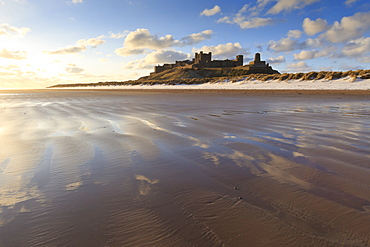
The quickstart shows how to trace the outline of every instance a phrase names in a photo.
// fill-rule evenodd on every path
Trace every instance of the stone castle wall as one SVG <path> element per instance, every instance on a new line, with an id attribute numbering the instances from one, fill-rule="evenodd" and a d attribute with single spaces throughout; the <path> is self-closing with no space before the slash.
<path id="1" fill-rule="evenodd" d="M 243 66 L 243 55 L 238 55 L 235 60 L 213 60 L 212 62 L 212 54 L 211 52 L 207 53 L 203 53 L 202 51 L 199 53 L 195 53 L 195 57 L 192 61 L 188 60 L 180 61 L 176 61 L 175 64 L 165 64 L 161 66 L 155 66 L 154 69 L 154 73 L 158 73 L 177 67 L 182 67 L 186 66 L 191 65 L 195 68 L 221 68 L 232 67 Z"/>
<path id="2" fill-rule="evenodd" d="M 270 65 L 264 61 L 261 61 L 261 57 L 259 53 L 256 53 L 254 60 L 247 65 L 243 66 L 243 55 L 238 55 L 235 60 L 212 60 L 212 53 L 203 53 L 202 51 L 199 53 L 195 53 L 195 57 L 192 61 L 188 60 L 180 61 L 176 61 L 175 64 L 165 64 L 161 66 L 155 66 L 153 73 L 158 73 L 174 68 L 178 67 L 182 67 L 191 65 L 192 68 L 231 68 L 235 67 L 242 66 L 251 73 L 258 73 L 271 74 L 280 73 L 277 71 L 272 69 Z"/>

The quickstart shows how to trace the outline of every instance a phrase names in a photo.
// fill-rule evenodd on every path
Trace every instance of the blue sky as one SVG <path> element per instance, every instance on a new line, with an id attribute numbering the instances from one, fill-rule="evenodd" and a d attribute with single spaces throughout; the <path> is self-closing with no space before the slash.
<path id="1" fill-rule="evenodd" d="M 231 1 L 191 0 L 185 1 L 159 0 L 0 0 L 0 88 L 42 88 L 59 83 L 70 83 L 129 80 L 144 76 L 153 71 L 153 66 L 178 60 L 191 59 L 196 51 L 212 51 L 215 59 L 231 59 L 240 54 L 245 55 L 245 63 L 250 62 L 255 52 L 261 52 L 263 60 L 267 60 L 273 67 L 281 72 L 300 72 L 328 70 L 345 70 L 366 69 L 370 68 L 370 3 L 366 0 L 255 0 L 247 1 L 235 0 Z"/>

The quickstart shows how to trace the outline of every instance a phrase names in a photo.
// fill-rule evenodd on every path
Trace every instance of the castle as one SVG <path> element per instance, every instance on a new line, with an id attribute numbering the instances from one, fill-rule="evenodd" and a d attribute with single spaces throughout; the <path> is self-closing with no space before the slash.
<path id="1" fill-rule="evenodd" d="M 255 53 L 255 59 L 247 65 L 243 66 L 243 59 L 243 55 L 237 55 L 235 60 L 212 60 L 212 52 L 207 53 L 203 53 L 201 50 L 200 53 L 195 53 L 195 57 L 193 60 L 189 60 L 177 61 L 173 64 L 167 64 L 155 66 L 153 74 L 159 73 L 170 69 L 178 67 L 197 68 L 230 68 L 242 66 L 243 70 L 247 70 L 251 73 L 258 73 L 271 74 L 280 73 L 277 71 L 272 69 L 270 65 L 264 61 L 261 61 L 260 53 Z"/>
<path id="2" fill-rule="evenodd" d="M 273 70 L 269 63 L 266 63 L 266 61 L 261 61 L 261 58 L 260 53 L 256 53 L 255 56 L 254 61 L 248 63 L 250 64 L 243 66 L 250 74 L 280 74 L 277 70 Z"/>

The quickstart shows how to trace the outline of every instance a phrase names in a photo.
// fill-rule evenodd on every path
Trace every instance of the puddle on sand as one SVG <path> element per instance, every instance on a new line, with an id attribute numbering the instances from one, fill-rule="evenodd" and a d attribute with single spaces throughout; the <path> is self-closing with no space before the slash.
<path id="1" fill-rule="evenodd" d="M 205 149 L 210 147 L 209 144 L 206 143 L 197 138 L 184 134 L 177 132 L 172 131 L 158 126 L 148 121 L 149 120 L 140 119 L 140 121 L 141 121 L 148 126 L 154 129 L 169 133 L 177 136 L 185 138 L 194 142 L 195 142 L 194 146 L 197 146 Z"/>

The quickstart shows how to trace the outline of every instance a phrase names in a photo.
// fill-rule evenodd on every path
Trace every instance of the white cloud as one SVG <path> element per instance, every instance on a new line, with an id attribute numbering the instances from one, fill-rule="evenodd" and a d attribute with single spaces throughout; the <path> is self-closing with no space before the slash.
<path id="1" fill-rule="evenodd" d="M 84 71 L 85 70 L 76 66 L 78 65 L 72 64 L 68 64 L 68 67 L 65 68 L 65 71 L 69 73 L 78 74 Z"/>
<path id="2" fill-rule="evenodd" d="M 114 32 L 109 31 L 109 35 L 108 36 L 104 35 L 101 35 L 96 38 L 99 39 L 104 39 L 108 38 L 115 39 L 119 39 L 125 37 L 129 32 L 130 31 L 126 30 L 122 32 L 112 33 Z"/>
<path id="3" fill-rule="evenodd" d="M 77 43 L 84 45 L 89 45 L 93 48 L 95 48 L 100 45 L 104 44 L 107 41 L 96 38 L 91 38 L 87 40 L 83 40 L 83 39 L 78 41 Z"/>
<path id="4" fill-rule="evenodd" d="M 44 51 L 44 53 L 51 55 L 69 54 L 79 53 L 86 50 L 87 48 L 87 47 L 83 45 L 78 44 L 76 45 L 70 46 L 63 48 L 59 48 L 53 51 Z"/>
<path id="5" fill-rule="evenodd" d="M 256 15 L 260 13 L 255 11 L 257 11 L 258 7 L 249 8 L 249 4 L 245 4 L 239 11 L 239 12 L 232 17 L 226 16 L 218 20 L 217 23 L 224 23 L 240 25 L 238 26 L 243 29 L 247 29 L 256 28 L 268 25 L 272 25 L 283 21 L 270 18 L 266 18 L 254 17 Z M 248 15 L 245 15 L 246 12 L 249 12 L 252 11 L 252 14 Z"/>
<path id="6" fill-rule="evenodd" d="M 246 11 L 247 11 L 251 12 L 250 16 L 256 16 L 260 15 L 261 12 L 271 0 L 258 0 L 257 3 L 257 5 L 253 7 L 249 7 L 249 5 L 247 4 L 243 7 L 246 13 Z"/>
<path id="7" fill-rule="evenodd" d="M 147 55 L 145 59 L 148 64 L 168 63 L 173 63 L 178 60 L 179 61 L 183 60 L 190 59 L 190 55 L 188 54 L 177 51 L 171 50 L 163 50 L 159 51 L 156 51 L 151 53 Z"/>
<path id="8" fill-rule="evenodd" d="M 130 32 L 126 30 L 126 31 L 121 32 L 117 33 L 110 32 L 110 34 L 109 38 L 118 39 L 125 37 L 125 36 Z"/>
<path id="9" fill-rule="evenodd" d="M 44 53 L 51 55 L 70 54 L 79 53 L 83 51 L 87 50 L 87 46 L 91 46 L 92 48 L 96 48 L 96 47 L 105 43 L 107 41 L 102 40 L 98 38 L 93 38 L 86 40 L 84 39 L 78 40 L 75 45 L 64 47 L 66 48 L 59 48 L 53 51 L 44 51 Z"/>
<path id="10" fill-rule="evenodd" d="M 212 16 L 216 14 L 221 12 L 221 8 L 217 5 L 216 5 L 211 9 L 206 9 L 202 11 L 200 15 L 203 16 L 203 15 L 206 16 Z"/>
<path id="11" fill-rule="evenodd" d="M 290 30 L 287 35 L 289 38 L 300 38 L 302 34 L 302 31 L 298 30 Z"/>
<path id="12" fill-rule="evenodd" d="M 8 70 L 19 69 L 20 67 L 20 66 L 15 64 L 11 64 L 11 65 L 4 66 L 0 66 L 0 69 L 4 69 L 8 71 Z"/>
<path id="13" fill-rule="evenodd" d="M 302 72 L 311 70 L 313 69 L 309 66 L 308 66 L 306 62 L 302 61 L 295 63 L 288 63 L 286 67 L 289 71 L 296 72 Z"/>
<path id="14" fill-rule="evenodd" d="M 266 13 L 271 14 L 277 14 L 283 11 L 289 11 L 293 9 L 301 9 L 308 5 L 312 4 L 321 0 L 274 0 L 278 2 Z"/>
<path id="15" fill-rule="evenodd" d="M 295 54 L 293 54 L 294 59 L 297 60 L 307 60 L 322 57 L 324 57 L 335 53 L 336 49 L 334 46 L 328 46 L 323 49 L 318 51 L 314 50 L 309 50 L 311 51 L 304 50 L 299 53 Z"/>
<path id="16" fill-rule="evenodd" d="M 276 20 L 271 18 L 264 18 L 254 17 L 256 18 L 251 18 L 250 20 L 238 22 L 237 24 L 243 29 L 247 29 L 256 28 L 264 26 L 276 24 L 276 23 L 281 22 L 280 20 Z"/>
<path id="17" fill-rule="evenodd" d="M 24 51 L 10 51 L 4 48 L 3 50 L 0 50 L 0 57 L 10 59 L 22 60 L 27 58 L 26 57 L 27 53 Z"/>
<path id="18" fill-rule="evenodd" d="M 323 42 L 319 39 L 312 39 L 310 38 L 308 39 L 304 42 L 306 47 L 319 47 L 323 45 Z"/>
<path id="19" fill-rule="evenodd" d="M 126 69 L 152 69 L 155 65 L 167 63 L 173 63 L 176 61 L 178 61 L 190 59 L 190 55 L 188 54 L 177 51 L 171 50 L 158 50 L 160 51 L 155 51 L 148 54 L 144 59 L 136 60 L 130 62 L 123 68 Z"/>
<path id="20" fill-rule="evenodd" d="M 144 49 L 134 49 L 123 47 L 119 48 L 118 47 L 115 51 L 116 54 L 120 56 L 126 57 L 127 56 L 136 55 L 145 53 L 146 50 Z"/>
<path id="21" fill-rule="evenodd" d="M 211 30 L 205 30 L 199 33 L 195 33 L 187 36 L 183 38 L 182 38 L 180 42 L 181 46 L 198 44 L 199 43 L 205 40 L 210 39 L 213 33 L 213 31 Z"/>
<path id="22" fill-rule="evenodd" d="M 245 20 L 245 18 L 235 18 L 231 20 L 230 17 L 223 17 L 218 20 L 217 23 L 222 23 L 235 24 L 239 25 L 239 27 L 243 29 L 247 29 L 256 28 L 268 25 L 272 25 L 281 22 L 281 20 L 278 20 L 270 18 L 262 18 L 256 17 Z"/>
<path id="23" fill-rule="evenodd" d="M 125 40 L 124 43 L 124 47 L 126 48 L 137 49 L 161 49 L 173 46 L 177 43 L 173 37 L 172 35 L 167 35 L 163 37 L 159 37 L 156 35 L 152 35 L 149 31 L 148 29 L 138 29 L 135 31 L 131 32 L 127 35 Z"/>
<path id="24" fill-rule="evenodd" d="M 329 27 L 326 20 L 319 18 L 315 20 L 311 20 L 310 18 L 305 18 L 302 25 L 305 33 L 310 36 L 314 35 L 321 32 L 326 31 Z"/>
<path id="25" fill-rule="evenodd" d="M 83 0 L 72 0 L 72 3 L 76 4 L 81 3 L 83 3 Z"/>
<path id="26" fill-rule="evenodd" d="M 370 30 L 370 12 L 359 12 L 354 15 L 347 17 L 343 17 L 340 22 L 336 21 L 326 32 L 320 35 L 320 38 L 323 38 L 333 43 L 339 43 L 344 42 L 361 37 L 366 31 Z"/>
<path id="27" fill-rule="evenodd" d="M 145 53 L 148 49 L 155 50 L 159 50 L 176 46 L 180 46 L 193 45 L 201 42 L 205 40 L 210 39 L 213 32 L 212 30 L 205 30 L 199 33 L 191 34 L 185 37 L 180 40 L 175 40 L 172 35 L 167 35 L 163 37 L 158 37 L 157 35 L 153 35 L 146 29 L 136 29 L 138 30 L 129 33 L 126 37 L 124 41 L 124 46 L 115 50 L 116 55 L 125 56 L 141 54 Z"/>
<path id="28" fill-rule="evenodd" d="M 278 41 L 270 41 L 268 46 L 268 50 L 272 50 L 276 52 L 287 52 L 299 49 L 303 49 L 306 47 L 304 43 L 299 42 L 288 37 L 284 38 L 283 38 Z"/>
<path id="29" fill-rule="evenodd" d="M 236 24 L 229 18 L 231 17 L 226 16 L 224 17 L 223 17 L 217 20 L 217 23 L 221 23 Z"/>
<path id="30" fill-rule="evenodd" d="M 322 42 L 318 39 L 312 39 L 310 38 L 304 41 L 301 41 L 295 40 L 301 37 L 302 32 L 298 30 L 291 30 L 287 33 L 287 37 L 281 39 L 277 41 L 273 41 L 268 42 L 268 50 L 272 50 L 276 52 L 286 52 L 293 51 L 299 49 L 303 50 L 309 47 L 317 47 L 322 46 Z"/>
<path id="31" fill-rule="evenodd" d="M 267 59 L 267 61 L 265 62 L 272 64 L 278 64 L 285 63 L 286 61 L 284 56 L 279 56 L 276 58 L 271 58 Z"/>
<path id="32" fill-rule="evenodd" d="M 0 37 L 1 35 L 10 36 L 17 36 L 24 37 L 27 33 L 31 31 L 31 29 L 29 28 L 24 27 L 18 28 L 14 26 L 10 26 L 9 24 L 5 23 L 1 24 L 0 25 Z"/>
<path id="33" fill-rule="evenodd" d="M 345 5 L 349 6 L 353 4 L 359 0 L 346 0 L 345 3 Z"/>
<path id="34" fill-rule="evenodd" d="M 228 43 L 226 44 L 220 44 L 216 46 L 204 46 L 198 49 L 194 48 L 192 50 L 193 53 L 201 51 L 208 52 L 212 52 L 212 56 L 217 56 L 223 58 L 230 58 L 236 55 L 241 54 L 250 54 L 244 49 L 243 49 L 240 43 Z"/>
<path id="35" fill-rule="evenodd" d="M 305 50 L 301 51 L 301 52 L 297 54 L 293 54 L 295 60 L 307 60 L 315 58 L 315 53 L 316 55 L 317 51 L 308 51 Z"/>
<path id="36" fill-rule="evenodd" d="M 349 42 L 344 46 L 343 51 L 342 51 L 344 55 L 351 57 L 358 57 L 370 52 L 370 37 L 363 37 Z"/>
<path id="37" fill-rule="evenodd" d="M 286 20 L 282 20 L 274 19 L 269 17 L 265 18 L 257 17 L 263 15 L 262 11 L 265 9 L 268 4 L 272 2 L 277 2 L 268 12 L 263 14 L 277 14 L 283 11 L 289 11 L 293 9 L 300 9 L 306 6 L 315 3 L 321 0 L 257 0 L 256 4 L 253 7 L 252 4 L 246 4 L 235 14 L 231 16 L 225 16 L 219 19 L 216 23 L 223 23 L 234 24 L 239 25 L 240 28 L 245 29 L 256 28 L 264 26 L 276 24 Z"/>

